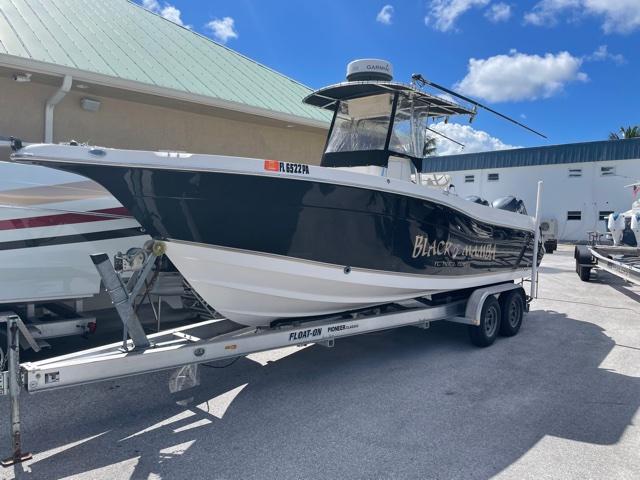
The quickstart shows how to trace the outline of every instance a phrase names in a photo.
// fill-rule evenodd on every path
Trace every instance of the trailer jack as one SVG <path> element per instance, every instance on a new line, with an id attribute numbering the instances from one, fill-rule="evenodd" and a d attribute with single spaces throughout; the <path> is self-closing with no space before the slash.
<path id="1" fill-rule="evenodd" d="M 27 332 L 20 318 L 12 312 L 0 313 L 0 322 L 6 322 L 7 326 L 7 348 L 6 352 L 7 358 L 8 370 L 2 372 L 0 379 L 0 390 L 2 394 L 8 394 L 10 398 L 11 418 L 11 441 L 12 455 L 0 462 L 3 467 L 8 467 L 23 462 L 32 458 L 32 454 L 27 452 L 22 452 L 19 397 L 22 386 L 22 376 L 20 371 L 19 356 L 20 347 L 19 342 L 20 331 Z"/>

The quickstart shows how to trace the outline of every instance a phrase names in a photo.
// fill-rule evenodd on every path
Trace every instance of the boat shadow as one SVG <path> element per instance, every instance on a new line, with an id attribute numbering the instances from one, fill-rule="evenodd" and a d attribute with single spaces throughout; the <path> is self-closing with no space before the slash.
<path id="1" fill-rule="evenodd" d="M 167 372 L 23 397 L 24 444 L 38 453 L 33 461 L 14 470 L 15 478 L 58 478 L 90 472 L 99 477 L 102 468 L 111 477 L 115 470 L 130 478 L 261 478 L 488 478 L 511 466 L 546 436 L 599 445 L 612 445 L 619 441 L 640 405 L 640 380 L 599 367 L 616 343 L 598 326 L 553 311 L 532 311 L 518 337 L 500 339 L 489 349 L 470 347 L 464 326 L 441 322 L 426 331 L 410 327 L 340 340 L 332 350 L 314 345 L 264 365 L 244 358 L 223 369 L 201 368 L 201 385 L 176 395 L 167 393 Z M 193 397 L 187 406 L 176 405 L 175 400 Z M 1 418 L 1 430 L 8 432 L 7 418 Z"/>

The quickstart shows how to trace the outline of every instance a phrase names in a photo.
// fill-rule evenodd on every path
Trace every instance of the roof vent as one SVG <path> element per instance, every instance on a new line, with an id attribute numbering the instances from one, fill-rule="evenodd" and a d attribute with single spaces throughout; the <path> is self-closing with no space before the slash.
<path id="1" fill-rule="evenodd" d="M 391 81 L 393 78 L 393 68 L 391 63 L 387 61 L 378 59 L 359 59 L 349 63 L 347 67 L 347 81 Z"/>

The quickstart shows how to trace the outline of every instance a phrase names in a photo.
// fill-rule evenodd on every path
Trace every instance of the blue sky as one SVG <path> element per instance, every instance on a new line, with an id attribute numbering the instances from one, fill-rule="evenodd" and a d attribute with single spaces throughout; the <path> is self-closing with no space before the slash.
<path id="1" fill-rule="evenodd" d="M 396 81 L 408 81 L 413 71 L 473 97 L 547 134 L 547 141 L 494 117 L 490 113 L 481 112 L 470 128 L 449 124 L 440 128 L 467 144 L 466 151 L 500 148 L 506 145 L 529 146 L 605 139 L 609 132 L 621 126 L 640 123 L 640 0 L 538 0 L 513 2 L 490 0 L 402 0 L 383 2 L 368 0 L 315 0 L 311 2 L 288 0 L 171 0 L 139 0 L 149 8 L 178 23 L 182 23 L 245 55 L 312 87 L 319 87 L 344 80 L 346 63 L 355 58 L 383 58 L 393 62 Z M 453 146 L 442 145 L 442 149 L 454 154 Z"/>

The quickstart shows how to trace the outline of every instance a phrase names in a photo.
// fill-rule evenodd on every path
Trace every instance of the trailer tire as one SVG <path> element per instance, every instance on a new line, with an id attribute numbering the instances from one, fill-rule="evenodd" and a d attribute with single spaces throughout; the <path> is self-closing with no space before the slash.
<path id="1" fill-rule="evenodd" d="M 501 311 L 499 301 L 491 294 L 484 302 L 481 313 L 480 320 L 480 325 L 477 326 L 469 325 L 469 334 L 471 343 L 479 347 L 487 347 L 493 344 L 497 336 L 500 329 L 501 317 Z"/>
<path id="2" fill-rule="evenodd" d="M 508 337 L 515 336 L 519 331 L 521 327 L 525 310 L 525 304 L 524 295 L 521 289 L 515 289 L 504 293 L 500 295 L 499 299 L 501 310 L 501 320 L 499 333 L 503 336 Z"/>
<path id="3" fill-rule="evenodd" d="M 587 267 L 578 265 L 578 270 L 579 268 L 578 274 L 581 280 L 585 282 L 589 282 L 590 279 L 591 267 Z"/>

